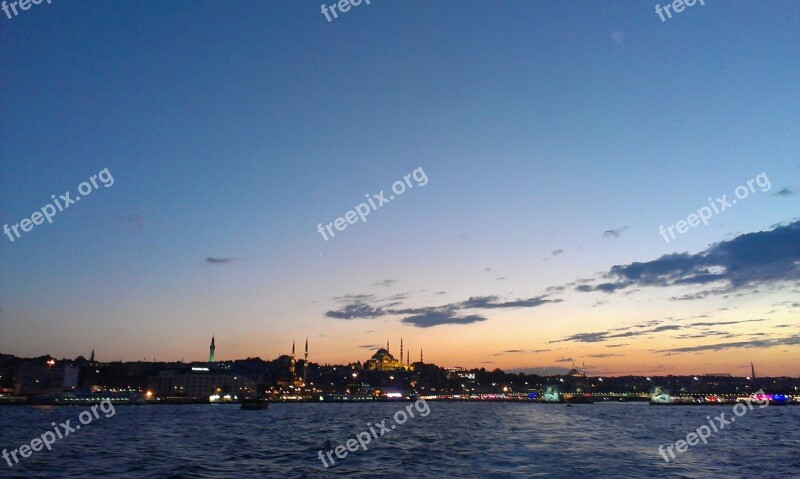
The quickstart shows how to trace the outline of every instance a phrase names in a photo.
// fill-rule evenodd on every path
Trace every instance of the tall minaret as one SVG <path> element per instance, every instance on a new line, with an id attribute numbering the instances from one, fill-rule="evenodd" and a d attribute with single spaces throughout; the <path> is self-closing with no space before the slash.
<path id="1" fill-rule="evenodd" d="M 407 367 L 410 366 L 410 351 L 407 351 L 407 359 L 406 357 L 407 361 Z M 402 361 L 402 358 L 401 359 Z"/>
<path id="2" fill-rule="evenodd" d="M 420 352 L 420 363 L 424 363 L 423 358 L 423 351 L 421 347 Z"/>
<path id="3" fill-rule="evenodd" d="M 756 378 L 755 372 L 754 370 L 754 366 L 752 362 L 751 363 L 751 377 L 754 381 Z"/>
<path id="4" fill-rule="evenodd" d="M 401 336 L 400 347 L 400 353 L 399 360 L 401 365 L 402 365 L 403 353 L 403 341 Z"/>
<path id="5" fill-rule="evenodd" d="M 212 340 L 210 345 L 209 362 L 210 363 L 216 362 L 215 361 L 215 338 L 213 334 L 212 335 Z"/>
<path id="6" fill-rule="evenodd" d="M 295 355 L 295 342 L 293 341 L 291 357 L 290 362 L 290 380 L 293 382 L 295 378 L 295 362 L 296 364 Z"/>
<path id="7" fill-rule="evenodd" d="M 390 351 L 389 346 L 389 340 L 387 340 L 387 345 L 386 349 L 388 353 Z"/>
<path id="8" fill-rule="evenodd" d="M 308 338 L 306 338 L 305 347 L 304 365 L 303 376 L 303 383 L 304 387 L 307 382 L 308 364 Z"/>

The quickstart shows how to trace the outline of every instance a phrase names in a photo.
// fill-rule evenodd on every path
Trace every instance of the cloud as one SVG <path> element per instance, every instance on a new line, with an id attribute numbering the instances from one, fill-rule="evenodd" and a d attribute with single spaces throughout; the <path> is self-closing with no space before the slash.
<path id="1" fill-rule="evenodd" d="M 599 354 L 594 354 L 588 355 L 588 357 L 593 358 L 600 358 L 617 357 L 624 356 L 620 354 L 604 353 L 597 353 Z"/>
<path id="2" fill-rule="evenodd" d="M 711 294 L 711 291 L 706 290 L 702 291 L 692 294 L 685 294 L 679 297 L 671 297 L 670 299 L 674 301 L 691 301 L 704 299 Z"/>
<path id="3" fill-rule="evenodd" d="M 701 327 L 706 326 L 713 327 L 721 325 L 725 325 L 745 323 L 754 322 L 761 322 L 766 320 L 764 319 L 752 319 L 750 320 L 736 320 L 730 321 L 708 322 L 700 322 L 689 324 L 688 323 L 687 327 Z"/>
<path id="4" fill-rule="evenodd" d="M 628 226 L 624 226 L 620 228 L 607 230 L 603 232 L 603 236 L 606 238 L 617 238 L 624 232 L 630 228 Z"/>
<path id="5" fill-rule="evenodd" d="M 343 296 L 333 297 L 334 301 L 344 303 L 374 301 L 377 300 L 375 296 L 371 294 L 348 294 Z"/>
<path id="6" fill-rule="evenodd" d="M 564 358 L 562 357 L 560 357 L 556 359 L 555 362 L 574 362 L 574 360 L 572 357 L 568 357 Z"/>
<path id="7" fill-rule="evenodd" d="M 500 356 L 506 354 L 513 354 L 524 353 L 525 351 L 526 350 L 516 349 L 512 349 L 510 350 L 506 350 L 499 353 L 494 354 L 494 356 Z"/>
<path id="8" fill-rule="evenodd" d="M 498 296 L 483 296 L 479 297 L 471 297 L 466 301 L 458 304 L 459 308 L 464 309 L 486 309 L 509 308 L 525 308 L 536 307 L 548 303 L 557 303 L 563 301 L 559 299 L 546 299 L 546 296 L 539 296 L 527 299 L 522 299 L 514 301 L 498 302 Z"/>
<path id="9" fill-rule="evenodd" d="M 442 325 L 451 324 L 463 325 L 484 321 L 488 318 L 478 315 L 473 315 L 459 316 L 455 311 L 449 310 L 430 310 L 422 313 L 403 318 L 401 322 L 405 324 L 411 324 L 417 327 L 425 328 Z"/>
<path id="10" fill-rule="evenodd" d="M 494 356 L 500 356 L 506 354 L 514 354 L 531 353 L 535 354 L 536 353 L 548 352 L 552 349 L 538 349 L 534 350 L 516 349 L 512 349 L 510 350 L 506 350 L 499 353 L 494 354 Z"/>
<path id="11" fill-rule="evenodd" d="M 583 333 L 575 334 L 563 339 L 559 340 L 550 341 L 550 343 L 567 342 L 579 342 L 588 343 L 603 342 L 614 338 L 633 337 L 681 329 L 680 325 L 661 325 L 653 327 L 642 327 L 645 326 L 652 326 L 658 323 L 658 319 L 645 324 L 601 332 Z"/>
<path id="12" fill-rule="evenodd" d="M 233 263 L 237 259 L 233 258 L 229 258 L 225 257 L 219 258 L 211 257 L 207 257 L 205 260 L 207 264 L 221 265 Z"/>
<path id="13" fill-rule="evenodd" d="M 371 286 L 381 286 L 390 287 L 394 284 L 398 282 L 398 280 L 388 279 L 386 280 L 379 281 L 377 282 L 372 284 Z"/>
<path id="14" fill-rule="evenodd" d="M 706 351 L 718 351 L 726 349 L 749 348 L 764 349 L 779 346 L 800 345 L 800 335 L 787 336 L 789 337 L 770 339 L 764 339 L 734 342 L 728 343 L 708 344 L 660 350 L 655 351 L 669 354 L 677 353 L 697 352 Z"/>
<path id="15" fill-rule="evenodd" d="M 550 253 L 552 256 L 557 256 L 563 253 L 565 251 L 562 249 L 558 249 L 553 251 Z"/>
<path id="16" fill-rule="evenodd" d="M 714 283 L 723 285 L 715 293 L 727 292 L 742 288 L 752 288 L 758 285 L 772 285 L 783 282 L 800 282 L 800 220 L 768 231 L 743 234 L 731 240 L 714 244 L 698 254 L 676 253 L 664 255 L 655 260 L 614 266 L 602 277 L 608 281 L 592 286 L 584 284 L 575 288 L 579 292 L 599 291 L 610 293 L 633 286 L 664 287 L 680 285 L 704 285 Z"/>
<path id="17" fill-rule="evenodd" d="M 372 319 L 389 315 L 402 316 L 401 322 L 424 328 L 446 324 L 468 324 L 485 321 L 486 317 L 476 314 L 462 314 L 466 310 L 524 308 L 536 307 L 544 304 L 561 302 L 561 299 L 549 299 L 545 296 L 509 301 L 503 301 L 497 296 L 471 297 L 465 301 L 437 306 L 432 306 L 416 308 L 395 308 L 402 303 L 398 301 L 387 304 L 382 304 L 387 301 L 401 300 L 406 299 L 406 294 L 401 294 L 379 300 L 373 295 L 352 294 L 333 298 L 338 302 L 345 303 L 339 310 L 332 310 L 325 313 L 325 317 L 340 319 Z"/>
<path id="18" fill-rule="evenodd" d="M 388 313 L 382 309 L 374 307 L 364 303 L 357 303 L 355 304 L 348 304 L 338 311 L 328 311 L 326 314 L 327 317 L 339 319 L 371 319 L 386 315 Z"/>
<path id="19" fill-rule="evenodd" d="M 779 191 L 773 194 L 772 196 L 787 197 L 792 196 L 796 193 L 793 190 L 788 187 L 784 187 Z"/>

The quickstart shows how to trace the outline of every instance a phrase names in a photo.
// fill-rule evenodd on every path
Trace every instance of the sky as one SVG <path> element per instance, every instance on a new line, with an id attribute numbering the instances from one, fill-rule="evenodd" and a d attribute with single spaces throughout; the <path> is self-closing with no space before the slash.
<path id="1" fill-rule="evenodd" d="M 0 224 L 10 227 L 0 238 L 0 354 L 70 357 L 96 352 L 98 360 L 203 361 L 215 334 L 217 360 L 276 357 L 309 339 L 311 360 L 325 365 L 363 361 L 388 341 L 396 355 L 401 337 L 410 356 L 440 365 L 552 373 L 583 365 L 593 375 L 749 374 L 751 360 L 759 375 L 800 375 L 800 4 L 792 1 L 753 2 L 705 0 L 662 22 L 650 1 L 371 1 L 327 21 L 319 2 L 203 1 L 56 1 L 0 17 Z"/>

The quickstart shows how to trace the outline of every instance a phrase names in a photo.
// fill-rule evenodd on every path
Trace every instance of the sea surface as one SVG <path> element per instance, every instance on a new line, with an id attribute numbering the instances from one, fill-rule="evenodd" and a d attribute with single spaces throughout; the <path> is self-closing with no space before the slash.
<path id="1" fill-rule="evenodd" d="M 675 442 L 708 422 L 707 416 L 734 417 L 731 406 L 692 406 L 655 407 L 642 403 L 604 403 L 567 407 L 562 404 L 429 402 L 425 403 L 379 403 L 271 404 L 268 410 L 244 411 L 235 405 L 117 406 L 109 418 L 103 414 L 52 445 L 53 450 L 42 449 L 10 468 L 5 460 L 0 461 L 0 477 L 19 478 L 314 478 L 337 477 L 372 478 L 525 478 L 542 477 L 587 478 L 800 478 L 800 407 L 770 406 L 749 411 L 709 438 L 665 463 L 657 447 Z M 70 421 L 71 428 L 79 424 L 78 415 L 89 408 L 81 406 L 57 407 L 0 406 L 0 448 L 12 450 L 53 429 L 50 423 Z M 361 433 L 367 449 L 359 448 L 342 459 L 331 453 L 337 464 L 326 468 L 318 457 Z M 408 414 L 407 404 L 415 417 L 404 420 L 398 409 Z M 382 437 L 378 425 L 384 418 L 387 430 Z"/>

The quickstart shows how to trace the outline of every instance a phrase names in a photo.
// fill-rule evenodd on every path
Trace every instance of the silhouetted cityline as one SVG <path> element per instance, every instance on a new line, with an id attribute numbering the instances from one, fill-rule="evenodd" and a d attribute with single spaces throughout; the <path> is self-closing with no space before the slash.
<path id="1" fill-rule="evenodd" d="M 50 356 L 26 359 L 0 354 L 0 404 L 25 404 L 29 403 L 70 404 L 98 403 L 102 399 L 112 400 L 115 404 L 236 402 L 248 397 L 262 397 L 277 401 L 314 401 L 408 399 L 448 400 L 544 400 L 549 390 L 561 402 L 626 401 L 649 400 L 652 392 L 657 388 L 681 397 L 679 404 L 732 400 L 760 389 L 785 396 L 791 403 L 800 401 L 800 379 L 787 377 L 757 378 L 753 368 L 750 377 L 734 377 L 727 374 L 647 377 L 643 376 L 592 377 L 574 368 L 564 374 L 545 376 L 483 369 L 445 368 L 425 362 L 421 349 L 419 362 L 410 362 L 410 351 L 406 351 L 406 362 L 392 356 L 388 343 L 364 361 L 341 365 L 321 365 L 310 361 L 307 339 L 303 359 L 296 359 L 294 343 L 290 353 L 268 361 L 257 357 L 230 361 L 215 361 L 215 341 L 212 337 L 208 362 L 102 362 L 95 360 L 94 350 L 89 359 L 81 356 L 73 360 L 57 359 Z"/>

